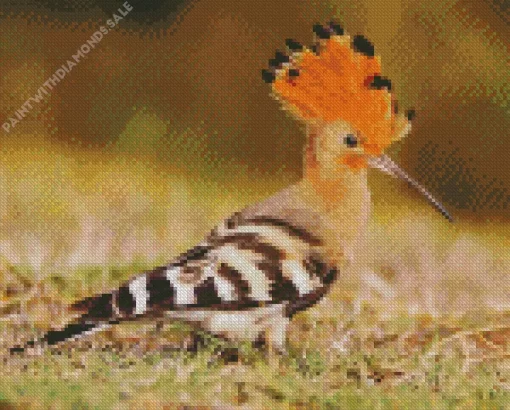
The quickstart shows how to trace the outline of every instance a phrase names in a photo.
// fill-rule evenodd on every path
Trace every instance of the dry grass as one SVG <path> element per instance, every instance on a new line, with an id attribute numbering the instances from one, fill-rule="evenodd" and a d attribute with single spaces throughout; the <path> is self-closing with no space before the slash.
<path id="1" fill-rule="evenodd" d="M 240 345 L 236 354 L 226 342 L 204 335 L 205 345 L 196 352 L 187 351 L 194 332 L 183 324 L 167 323 L 157 332 L 154 323 L 125 324 L 81 341 L 32 355 L 15 357 L 2 353 L 0 396 L 0 408 L 202 408 L 390 409 L 400 408 L 469 409 L 473 408 L 510 409 L 510 359 L 508 351 L 510 336 L 509 282 L 510 262 L 508 225 L 447 224 L 421 205 L 406 203 L 397 207 L 378 195 L 376 213 L 366 237 L 359 243 L 359 254 L 330 297 L 315 308 L 295 318 L 289 334 L 289 355 L 272 359 L 249 345 Z M 27 153 L 19 149 L 4 153 L 0 174 L 0 255 L 0 345 L 3 352 L 16 341 L 29 338 L 66 321 L 66 305 L 72 300 L 112 288 L 131 275 L 163 261 L 197 241 L 221 217 L 286 185 L 293 177 L 284 173 L 272 178 L 261 175 L 255 181 L 242 177 L 229 186 L 219 178 L 206 179 L 156 167 L 149 168 L 126 157 L 77 156 L 48 145 L 31 153 L 27 163 Z"/>
<path id="2" fill-rule="evenodd" d="M 368 324 L 370 313 L 364 313 L 356 323 L 347 328 L 336 318 L 312 319 L 305 314 L 295 319 L 290 332 L 289 354 L 283 357 L 269 358 L 262 352 L 244 344 L 236 345 L 237 351 L 223 341 L 203 335 L 205 342 L 196 353 L 185 350 L 190 341 L 191 329 L 177 324 L 168 324 L 156 333 L 153 324 L 126 324 L 103 334 L 24 357 L 6 357 L 0 368 L 3 377 L 0 389 L 0 399 L 4 404 L 26 408 L 186 408 L 253 408 L 260 409 L 281 408 L 406 409 L 412 407 L 442 409 L 461 408 L 465 409 L 478 408 L 503 409 L 510 403 L 510 358 L 508 354 L 509 317 L 494 317 L 486 322 L 486 330 L 461 330 L 472 326 L 465 323 L 442 325 L 418 319 L 404 318 L 390 322 Z M 507 324 L 496 327 L 503 319 Z"/>

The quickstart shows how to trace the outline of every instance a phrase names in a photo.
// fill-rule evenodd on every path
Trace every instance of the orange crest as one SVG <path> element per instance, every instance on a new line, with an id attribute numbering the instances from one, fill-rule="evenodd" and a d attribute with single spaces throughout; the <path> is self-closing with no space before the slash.
<path id="1" fill-rule="evenodd" d="M 343 29 L 332 21 L 328 26 L 314 25 L 314 31 L 318 39 L 317 45 L 311 48 L 304 47 L 295 41 L 288 39 L 286 43 L 290 51 L 288 56 L 280 52 L 270 62 L 270 70 L 263 70 L 263 77 L 266 82 L 271 82 L 275 98 L 282 102 L 283 106 L 300 119 L 307 121 L 320 120 L 327 122 L 341 120 L 346 121 L 361 133 L 367 146 L 385 147 L 398 138 L 405 124 L 400 122 L 396 114 L 396 104 L 391 97 L 391 82 L 380 75 L 381 71 L 380 57 L 374 56 L 374 49 L 371 43 L 360 35 L 351 38 L 343 33 Z"/>

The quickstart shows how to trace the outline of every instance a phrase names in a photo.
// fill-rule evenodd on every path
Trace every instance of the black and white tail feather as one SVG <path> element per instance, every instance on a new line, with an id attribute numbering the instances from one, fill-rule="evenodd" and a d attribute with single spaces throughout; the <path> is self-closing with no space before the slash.
<path id="1" fill-rule="evenodd" d="M 21 352 L 30 347 L 36 346 L 54 345 L 69 339 L 75 339 L 118 323 L 140 318 L 165 317 L 197 323 L 204 329 L 220 336 L 236 340 L 254 340 L 266 336 L 273 347 L 280 350 L 284 349 L 286 329 L 289 319 L 297 312 L 313 305 L 322 298 L 337 275 L 337 268 L 329 264 L 321 253 L 322 240 L 301 227 L 295 226 L 282 219 L 263 216 L 244 218 L 239 213 L 235 215 L 213 230 L 202 243 L 184 253 L 168 264 L 136 276 L 112 292 L 86 298 L 71 305 L 71 311 L 83 312 L 80 317 L 62 329 L 49 331 L 42 338 L 11 349 L 11 352 Z"/>

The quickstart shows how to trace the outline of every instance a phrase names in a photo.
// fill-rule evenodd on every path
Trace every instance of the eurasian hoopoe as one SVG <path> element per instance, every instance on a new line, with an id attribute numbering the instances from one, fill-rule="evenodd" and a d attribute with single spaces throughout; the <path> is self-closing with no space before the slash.
<path id="1" fill-rule="evenodd" d="M 112 292 L 90 297 L 72 304 L 71 310 L 80 313 L 79 318 L 60 330 L 51 330 L 41 339 L 13 349 L 19 351 L 39 343 L 55 344 L 122 321 L 145 317 L 166 317 L 197 323 L 205 330 L 232 339 L 254 340 L 266 334 L 271 346 L 280 350 L 284 349 L 287 325 L 294 314 L 315 304 L 323 298 L 342 271 L 346 259 L 355 254 L 356 240 L 365 229 L 370 209 L 370 196 L 367 184 L 367 167 L 376 168 L 404 180 L 417 189 L 447 218 L 451 219 L 441 204 L 383 153 L 386 148 L 409 132 L 411 112 L 403 115 L 397 113 L 396 103 L 391 94 L 391 81 L 381 76 L 380 58 L 375 56 L 372 44 L 361 35 L 351 37 L 345 34 L 341 26 L 332 22 L 325 26 L 315 25 L 316 44 L 308 49 L 292 39 L 287 40 L 288 53 L 277 52 L 268 69 L 262 71 L 263 80 L 272 84 L 273 94 L 289 112 L 305 124 L 308 140 L 305 150 L 305 167 L 302 180 L 261 202 L 250 206 L 221 223 L 201 243 L 164 266 L 134 277 Z"/>

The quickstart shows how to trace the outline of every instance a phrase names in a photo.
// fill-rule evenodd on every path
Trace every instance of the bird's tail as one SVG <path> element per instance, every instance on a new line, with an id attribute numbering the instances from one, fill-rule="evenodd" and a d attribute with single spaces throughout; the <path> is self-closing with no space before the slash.
<path id="1" fill-rule="evenodd" d="M 77 338 L 105 328 L 119 322 L 120 318 L 115 313 L 115 300 L 118 290 L 113 292 L 86 298 L 72 304 L 69 308 L 70 313 L 81 313 L 81 316 L 69 323 L 63 328 L 49 331 L 41 338 L 29 341 L 20 346 L 15 346 L 10 349 L 10 353 L 21 353 L 30 348 L 38 346 L 48 346 L 55 345 L 61 342 Z"/>
<path id="2" fill-rule="evenodd" d="M 54 345 L 69 339 L 75 339 L 118 323 L 122 321 L 157 315 L 164 310 L 174 308 L 173 288 L 166 275 L 166 267 L 159 267 L 148 272 L 138 275 L 111 292 L 88 297 L 78 301 L 69 306 L 69 313 L 74 314 L 79 317 L 61 329 L 48 331 L 42 338 L 30 341 L 21 346 L 16 346 L 10 349 L 11 353 L 22 352 L 28 348 L 40 345 Z"/>
<path id="3" fill-rule="evenodd" d="M 9 349 L 11 354 L 18 353 L 22 353 L 28 349 L 39 345 L 43 346 L 44 345 L 51 346 L 70 339 L 74 339 L 85 335 L 95 331 L 101 330 L 112 324 L 108 322 L 104 323 L 96 322 L 96 323 L 84 321 L 76 321 L 67 325 L 63 328 L 59 330 L 49 330 L 42 338 L 26 342 L 23 346 L 15 346 Z"/>

